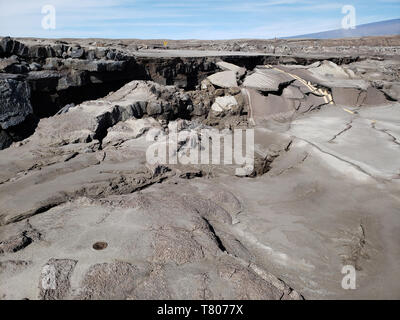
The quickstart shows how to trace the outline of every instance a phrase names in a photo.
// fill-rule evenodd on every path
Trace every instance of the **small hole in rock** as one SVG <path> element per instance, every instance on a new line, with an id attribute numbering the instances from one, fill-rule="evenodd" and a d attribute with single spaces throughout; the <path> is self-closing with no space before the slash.
<path id="1" fill-rule="evenodd" d="M 95 242 L 97 243 L 93 244 L 93 249 L 98 250 L 103 250 L 107 248 L 108 244 L 105 242 Z"/>

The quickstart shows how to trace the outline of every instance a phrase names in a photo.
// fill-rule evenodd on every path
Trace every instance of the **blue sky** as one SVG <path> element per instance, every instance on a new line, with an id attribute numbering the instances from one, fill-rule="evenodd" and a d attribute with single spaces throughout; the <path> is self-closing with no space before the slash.
<path id="1" fill-rule="evenodd" d="M 0 36 L 8 35 L 19 37 L 47 37 L 51 38 L 66 37 L 84 38 L 89 37 L 117 38 L 166 39 L 222 39 L 245 38 L 268 38 L 289 36 L 323 31 L 340 28 L 343 15 L 340 9 L 345 5 L 353 5 L 356 9 L 357 24 L 400 18 L 400 0 L 347 0 L 343 2 L 318 0 L 145 0 L 44 0 L 0 0 Z M 46 4 L 54 5 L 56 12 L 56 30 L 44 30 L 41 25 L 42 16 L 41 9 Z"/>

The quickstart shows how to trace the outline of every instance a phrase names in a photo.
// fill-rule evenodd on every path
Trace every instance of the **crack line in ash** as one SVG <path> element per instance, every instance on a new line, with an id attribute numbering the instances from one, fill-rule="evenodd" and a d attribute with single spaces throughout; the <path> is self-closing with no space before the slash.
<path id="1" fill-rule="evenodd" d="M 299 139 L 307 143 L 315 148 L 319 151 L 323 153 L 331 156 L 342 162 L 344 162 L 350 165 L 359 171 L 367 175 L 375 180 L 379 182 L 388 182 L 392 180 L 392 179 L 385 178 L 381 177 L 376 177 L 358 165 L 348 160 L 342 158 L 336 155 L 322 149 L 322 148 L 315 144 L 303 138 L 296 137 Z"/>
<path id="2" fill-rule="evenodd" d="M 333 138 L 328 141 L 329 142 L 331 143 L 332 142 L 338 137 L 352 128 L 352 126 L 353 120 L 350 121 L 350 122 L 346 124 L 346 128 L 341 131 L 337 134 L 335 134 Z"/>
<path id="3" fill-rule="evenodd" d="M 371 123 L 371 127 L 377 131 L 382 132 L 389 136 L 392 140 L 392 142 L 398 145 L 400 145 L 400 143 L 395 136 L 394 136 L 388 132 L 390 130 L 386 129 L 380 129 L 376 128 L 376 121 L 374 121 Z"/>

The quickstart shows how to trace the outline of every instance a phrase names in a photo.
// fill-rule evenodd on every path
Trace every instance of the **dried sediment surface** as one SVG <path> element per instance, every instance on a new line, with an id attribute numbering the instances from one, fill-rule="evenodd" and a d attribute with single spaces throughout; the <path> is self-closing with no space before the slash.
<path id="1" fill-rule="evenodd" d="M 6 141 L 0 155 L 0 296 L 4 299 L 298 299 L 400 298 L 399 276 L 400 250 L 398 235 L 400 230 L 399 203 L 400 110 L 399 61 L 387 56 L 347 57 L 319 52 L 319 56 L 307 57 L 229 52 L 212 55 L 204 51 L 191 54 L 162 49 L 133 48 L 140 40 L 66 40 L 57 47 L 53 40 L 38 41 L 33 39 L 5 39 L 7 55 L 2 58 L 1 91 L 0 141 Z M 183 164 L 187 153 L 206 147 L 209 137 L 203 131 L 219 129 L 222 136 L 238 129 L 254 129 L 255 166 L 240 168 L 242 164 Z M 103 96 L 88 96 L 75 104 L 59 105 L 44 116 L 33 98 L 36 91 L 68 96 L 72 93 L 65 86 L 87 89 L 77 74 L 87 78 L 91 86 L 110 84 L 117 87 L 104 86 Z M 175 137 L 177 163 L 150 164 L 145 156 L 151 146 L 166 144 L 173 130 L 183 134 Z M 357 290 L 342 290 L 342 267 L 353 265 L 357 273 Z M 36 122 L 28 135 L 17 137 L 15 127 L 26 126 L 33 117 Z M 31 66 L 43 69 L 32 71 Z"/>

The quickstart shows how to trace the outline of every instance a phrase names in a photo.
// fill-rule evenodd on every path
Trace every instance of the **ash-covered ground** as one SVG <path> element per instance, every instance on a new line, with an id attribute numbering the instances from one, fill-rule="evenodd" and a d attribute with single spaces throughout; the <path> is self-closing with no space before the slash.
<path id="1" fill-rule="evenodd" d="M 1 39 L 0 51 L 0 299 L 392 299 L 400 299 L 400 161 L 400 36 L 367 38 L 328 40 L 251 40 L 205 41 L 74 39 Z M 226 143 L 238 129 L 254 133 L 254 163 L 220 163 L 188 161 L 189 156 L 215 146 L 224 160 L 228 157 L 219 138 Z M 148 156 L 150 148 L 167 145 L 172 161 L 150 163 Z M 354 267 L 356 288 L 345 290 L 342 269 L 347 266 Z M 245 151 L 247 146 L 235 139 L 233 146 Z"/>

